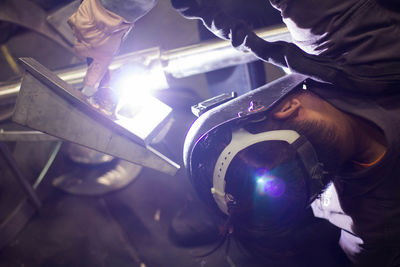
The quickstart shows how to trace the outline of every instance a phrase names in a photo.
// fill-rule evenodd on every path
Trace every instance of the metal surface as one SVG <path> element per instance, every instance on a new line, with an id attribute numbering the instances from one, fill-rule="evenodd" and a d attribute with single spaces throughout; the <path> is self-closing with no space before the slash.
<path id="1" fill-rule="evenodd" d="M 240 52 L 233 48 L 229 42 L 221 40 L 216 40 L 197 44 L 168 51 L 160 52 L 158 48 L 152 48 L 136 52 L 126 54 L 116 57 L 110 66 L 111 71 L 131 62 L 139 62 L 145 65 L 158 64 L 162 63 L 165 72 L 170 75 L 176 78 L 181 78 L 223 68 L 253 61 L 257 59 L 253 54 L 249 53 Z M 54 72 L 62 79 L 73 86 L 79 86 L 82 82 L 87 69 L 86 65 L 82 65 Z M 279 40 L 290 41 L 290 35 L 286 27 L 282 26 L 278 27 L 264 29 L 256 32 L 259 36 L 268 41 L 275 41 Z M 20 82 L 0 85 L 0 100 L 5 98 L 16 97 L 20 88 Z"/>
<path id="2" fill-rule="evenodd" d="M 67 143 L 66 153 L 71 161 L 79 164 L 92 165 L 97 165 L 111 162 L 115 158 L 111 156 L 103 153 L 101 153 L 96 151 L 82 146 L 71 143 Z"/>
<path id="3" fill-rule="evenodd" d="M 142 167 L 136 164 L 121 160 L 118 160 L 116 164 L 105 164 L 92 166 L 84 165 L 80 165 L 74 166 L 72 171 L 56 178 L 51 182 L 54 186 L 68 193 L 80 195 L 97 196 L 106 194 L 122 188 L 126 186 L 136 178 L 141 171 Z"/>
<path id="4" fill-rule="evenodd" d="M 237 93 L 236 92 L 232 92 L 230 93 L 225 93 L 211 98 L 192 106 L 191 109 L 192 113 L 197 117 L 199 117 L 204 113 L 209 110 L 213 108 L 229 101 L 237 97 Z"/>
<path id="5" fill-rule="evenodd" d="M 130 131 L 110 119 L 94 109 L 86 103 L 83 94 L 73 88 L 47 69 L 34 60 L 29 58 L 23 59 L 24 65 L 27 71 L 23 79 L 20 92 L 17 101 L 13 121 L 29 128 L 37 130 L 77 144 L 147 167 L 172 175 L 179 169 L 179 165 L 175 163 L 155 150 L 151 147 L 145 144 L 143 140 Z"/>
<path id="6" fill-rule="evenodd" d="M 76 0 L 59 9 L 53 12 L 47 16 L 47 20 L 50 25 L 70 44 L 72 45 L 74 44 L 74 40 L 75 38 L 70 27 L 69 26 L 67 22 L 69 17 L 77 10 L 81 2 L 80 0 Z"/>
<path id="7" fill-rule="evenodd" d="M 74 51 L 70 45 L 48 24 L 46 19 L 47 15 L 45 11 L 38 6 L 32 1 L 22 0 L 2 0 L 0 3 L 0 21 L 9 22 L 28 29 L 38 33 L 52 40 L 60 45 L 69 51 L 74 54 Z"/>
<path id="8" fill-rule="evenodd" d="M 55 159 L 57 155 L 60 150 L 62 143 L 62 141 L 58 141 L 57 143 L 56 141 L 53 149 L 46 163 L 41 172 L 34 183 L 32 187 L 36 190 L 43 180 L 48 171 Z"/>
<path id="9" fill-rule="evenodd" d="M 36 213 L 37 209 L 28 198 L 25 198 L 14 210 L 0 225 L 0 250 L 15 238 L 15 237 L 23 228 L 28 222 L 32 216 Z"/>
<path id="10" fill-rule="evenodd" d="M 28 182 L 18 167 L 18 166 L 11 152 L 8 148 L 6 144 L 4 142 L 0 142 L 0 152 L 3 158 L 10 168 L 10 169 L 18 182 L 26 193 L 31 201 L 32 201 L 33 204 L 38 210 L 41 206 L 41 201 L 32 187 Z"/>
<path id="11" fill-rule="evenodd" d="M 41 206 L 41 201 L 35 190 L 40 184 L 44 178 L 53 162 L 60 148 L 62 142 L 58 141 L 50 155 L 48 160 L 32 187 L 23 175 L 21 170 L 19 169 L 15 160 L 11 152 L 8 148 L 6 144 L 0 141 L 0 153 L 9 166 L 14 176 L 22 187 L 26 194 L 16 207 L 0 224 L 0 250 L 15 238 Z M 30 138 L 26 139 L 19 139 L 18 137 L 17 141 L 45 141 Z M 17 135 L 13 135 L 14 138 Z M 42 134 L 40 135 L 47 136 Z"/>
<path id="12" fill-rule="evenodd" d="M 59 139 L 53 136 L 45 134 L 41 132 L 37 131 L 5 131 L 2 129 L 0 129 L 0 141 L 7 141 L 5 142 L 14 141 L 52 141 L 59 140 Z"/>
<path id="13" fill-rule="evenodd" d="M 11 153 L 3 142 L 0 142 L 0 151 L 4 158 L 11 168 L 13 173 L 28 195 L 24 197 L 16 207 L 0 224 L 0 250 L 15 238 L 15 237 L 23 228 L 27 224 L 31 218 L 41 206 L 41 202 L 35 191 L 42 181 L 54 160 L 58 152 L 62 142 L 56 142 L 56 144 L 47 162 L 32 187 L 23 176 L 16 163 Z M 38 141 L 36 140 L 21 140 L 24 141 Z"/>
<path id="14" fill-rule="evenodd" d="M 257 60 L 256 56 L 249 52 L 244 52 L 234 49 L 229 42 L 221 40 L 213 40 L 215 41 L 210 41 L 168 51 L 162 54 L 161 58 L 164 63 L 164 71 L 176 78 L 181 78 L 197 74 L 246 63 Z M 270 28 L 258 31 L 257 30 L 257 35 L 266 40 L 271 42 L 280 40 L 285 41 L 290 41 L 291 37 L 286 27 L 279 26 L 281 27 Z"/>

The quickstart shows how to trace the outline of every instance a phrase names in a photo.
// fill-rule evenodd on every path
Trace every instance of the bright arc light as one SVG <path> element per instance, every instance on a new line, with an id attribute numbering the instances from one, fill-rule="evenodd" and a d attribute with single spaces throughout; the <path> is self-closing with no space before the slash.
<path id="1" fill-rule="evenodd" d="M 261 170 L 263 171 L 258 171 L 258 175 L 256 177 L 256 189 L 257 193 L 261 196 L 263 196 L 267 195 L 273 198 L 274 198 L 282 196 L 285 191 L 285 183 L 279 178 L 269 174 L 267 170 Z"/>
<path id="2" fill-rule="evenodd" d="M 169 114 L 172 110 L 170 107 L 151 95 L 154 90 L 169 88 L 168 86 L 165 75 L 161 67 L 154 67 L 150 69 L 142 66 L 127 67 L 124 71 L 120 71 L 113 79 L 112 84 L 113 89 L 117 92 L 119 99 L 116 113 L 118 120 L 115 122 L 129 130 L 145 141 L 152 132 Z"/>
<path id="3" fill-rule="evenodd" d="M 144 66 L 138 65 L 134 65 L 125 67 L 125 69 L 120 71 L 112 81 L 112 86 L 116 91 L 120 97 L 120 100 L 126 102 L 136 99 L 140 98 L 144 95 L 149 95 L 156 90 L 164 89 L 168 88 L 168 84 L 163 70 L 161 65 L 157 65 L 150 68 Z"/>

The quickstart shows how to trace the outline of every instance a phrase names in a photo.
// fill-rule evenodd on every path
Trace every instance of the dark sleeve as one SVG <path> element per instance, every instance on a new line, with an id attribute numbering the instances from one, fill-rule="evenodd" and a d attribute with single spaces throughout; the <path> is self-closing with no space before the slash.
<path id="1" fill-rule="evenodd" d="M 257 36 L 252 30 L 252 25 L 247 24 L 247 20 L 236 19 L 223 11 L 214 1 L 206 0 L 171 0 L 174 7 L 185 17 L 191 19 L 200 19 L 208 29 L 221 38 L 231 41 L 234 47 L 251 51 L 261 59 L 279 66 L 288 68 L 295 72 L 307 75 L 319 81 L 334 84 L 338 90 L 344 90 L 369 95 L 374 95 L 395 93 L 400 84 L 400 17 L 399 13 L 385 9 L 377 1 L 394 4 L 391 0 L 351 0 L 347 1 L 327 0 L 320 2 L 313 0 L 270 0 L 271 4 L 279 10 L 293 38 L 294 43 L 280 42 L 267 42 Z"/>
<path id="2" fill-rule="evenodd" d="M 378 3 L 384 7 L 394 11 L 399 12 L 400 10 L 400 1 L 396 0 L 377 0 Z"/>
<path id="3" fill-rule="evenodd" d="M 308 54 L 294 44 L 281 41 L 275 42 L 268 42 L 260 38 L 254 34 L 250 34 L 246 39 L 244 46 L 248 48 L 259 58 L 275 65 L 288 68 L 293 72 L 299 73 L 310 77 L 317 81 L 333 84 L 337 90 L 341 90 L 368 95 L 393 94 L 397 92 L 400 84 L 400 74 L 398 73 L 390 77 L 383 76 L 363 75 L 354 72 L 354 67 L 341 65 L 334 60 L 327 57 Z"/>

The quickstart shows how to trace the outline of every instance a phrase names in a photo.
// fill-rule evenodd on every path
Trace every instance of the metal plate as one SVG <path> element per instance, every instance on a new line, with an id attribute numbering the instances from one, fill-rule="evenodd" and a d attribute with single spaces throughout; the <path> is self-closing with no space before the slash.
<path id="1" fill-rule="evenodd" d="M 147 167 L 172 175 L 179 169 L 179 165 L 144 143 L 139 137 L 96 110 L 86 103 L 84 95 L 66 83 L 53 73 L 31 58 L 23 58 L 23 64 L 27 71 L 24 76 L 12 120 L 22 125 L 95 150 Z"/>

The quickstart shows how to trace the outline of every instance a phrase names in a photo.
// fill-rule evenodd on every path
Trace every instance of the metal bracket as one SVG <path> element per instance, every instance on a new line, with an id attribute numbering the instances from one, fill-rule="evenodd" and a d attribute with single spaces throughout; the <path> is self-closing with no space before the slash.
<path id="1" fill-rule="evenodd" d="M 83 94 L 66 83 L 53 73 L 32 58 L 22 58 L 23 66 L 27 71 L 23 79 L 12 120 L 19 124 L 57 137 L 122 159 L 172 175 L 179 169 L 179 165 L 163 155 L 150 146 L 146 145 L 145 141 L 126 128 L 100 113 L 87 103 Z"/>

